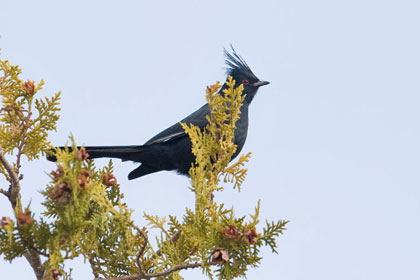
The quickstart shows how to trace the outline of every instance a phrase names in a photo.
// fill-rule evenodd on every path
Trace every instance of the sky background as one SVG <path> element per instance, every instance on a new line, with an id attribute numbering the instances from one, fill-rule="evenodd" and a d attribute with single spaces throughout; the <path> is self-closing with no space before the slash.
<path id="1" fill-rule="evenodd" d="M 78 144 L 95 145 L 142 144 L 154 135 L 198 108 L 205 102 L 205 86 L 225 80 L 223 49 L 231 43 L 260 79 L 269 80 L 271 84 L 260 89 L 250 108 L 250 124 L 247 142 L 242 153 L 252 152 L 248 176 L 240 193 L 229 188 L 215 196 L 218 201 L 235 206 L 237 216 L 250 214 L 261 198 L 261 221 L 283 219 L 291 221 L 285 234 L 278 238 L 279 254 L 275 256 L 268 248 L 262 251 L 263 259 L 259 268 L 249 270 L 248 279 L 286 279 L 291 280 L 324 279 L 420 279 L 420 129 L 420 81 L 420 2 L 414 1 L 186 1 L 2 1 L 1 5 L 0 28 L 1 58 L 21 66 L 24 79 L 45 80 L 46 86 L 40 94 L 49 96 L 62 90 L 61 116 L 57 132 L 50 135 L 51 142 L 62 146 L 73 134 Z M 189 179 L 171 172 L 161 172 L 131 181 L 126 180 L 127 174 L 138 165 L 115 160 L 115 170 L 128 204 L 134 211 L 134 217 L 139 225 L 144 225 L 143 212 L 154 215 L 183 214 L 186 206 L 192 207 L 194 196 L 188 189 Z M 42 210 L 40 192 L 49 180 L 48 173 L 55 168 L 54 164 L 41 159 L 24 164 L 23 199 L 38 215 Z M 30 266 L 22 257 L 11 264 L 0 258 L 0 270 L 3 279 L 34 279 Z M 69 263 L 75 279 L 93 279 L 88 265 L 79 260 Z M 11 210 L 6 198 L 0 196 L 0 216 L 11 216 Z M 187 279 L 207 279 L 198 271 L 186 271 L 181 274 Z M 98 165 L 105 165 L 107 160 L 97 160 Z M 0 187 L 7 188 L 3 179 Z"/>

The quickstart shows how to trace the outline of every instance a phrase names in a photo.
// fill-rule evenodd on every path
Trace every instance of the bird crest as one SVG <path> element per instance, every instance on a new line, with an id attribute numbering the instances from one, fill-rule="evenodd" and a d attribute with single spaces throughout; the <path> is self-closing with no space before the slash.
<path id="1" fill-rule="evenodd" d="M 231 44 L 232 53 L 230 53 L 225 49 L 224 48 L 224 53 L 226 58 L 225 62 L 227 66 L 226 69 L 226 74 L 229 76 L 234 76 L 232 77 L 241 76 L 249 76 L 255 78 L 257 78 L 256 77 L 250 68 L 242 57 L 236 53 L 236 52 L 232 45 Z"/>

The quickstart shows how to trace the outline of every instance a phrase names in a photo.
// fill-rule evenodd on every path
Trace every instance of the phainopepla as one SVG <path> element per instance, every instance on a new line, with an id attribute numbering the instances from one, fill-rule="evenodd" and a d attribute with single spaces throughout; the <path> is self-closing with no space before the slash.
<path id="1" fill-rule="evenodd" d="M 191 150 L 191 142 L 184 130 L 178 122 L 150 139 L 144 145 L 122 146 L 86 146 L 85 148 L 90 158 L 118 158 L 124 161 L 132 161 L 141 163 L 141 165 L 128 174 L 129 180 L 163 170 L 175 170 L 179 173 L 187 176 L 191 165 L 195 160 Z M 269 82 L 259 80 L 253 73 L 242 57 L 238 55 L 232 47 L 232 54 L 225 50 L 227 69 L 227 75 L 232 77 L 237 83 L 241 83 L 244 87 L 243 94 L 246 94 L 241 111 L 240 119 L 236 123 L 236 129 L 234 135 L 235 142 L 237 149 L 232 159 L 238 155 L 243 147 L 247 136 L 248 126 L 248 108 L 260 86 L 269 84 Z M 199 109 L 180 121 L 187 124 L 192 124 L 204 129 L 208 122 L 205 116 L 210 114 L 209 106 L 206 104 Z M 47 156 L 48 160 L 54 161 L 57 159 L 53 156 Z M 228 86 L 225 85 L 220 89 L 219 93 Z"/>

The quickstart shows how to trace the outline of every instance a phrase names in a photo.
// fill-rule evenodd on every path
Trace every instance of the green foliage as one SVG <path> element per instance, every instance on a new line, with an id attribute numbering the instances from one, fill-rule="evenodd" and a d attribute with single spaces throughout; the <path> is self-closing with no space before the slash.
<path id="1" fill-rule="evenodd" d="M 13 222 L 10 225 L 4 226 L 3 230 L 0 230 L 0 255 L 4 255 L 4 259 L 10 261 L 14 259 L 23 255 L 26 249 L 24 245 L 21 241 L 22 239 L 19 233 L 15 228 L 16 228 Z"/>
<path id="2" fill-rule="evenodd" d="M 96 168 L 83 149 L 78 149 L 73 138 L 71 149 L 56 150 L 57 170 L 51 173 L 51 181 L 43 192 L 45 210 L 36 221 L 28 207 L 24 212 L 20 205 L 14 209 L 16 222 L 4 217 L 0 225 L 0 253 L 8 261 L 32 252 L 44 257 L 43 272 L 45 279 L 57 279 L 60 274 L 66 279 L 70 279 L 70 272 L 65 273 L 64 261 L 83 256 L 89 263 L 96 278 L 102 277 L 109 278 L 138 274 L 139 278 L 181 279 L 180 270 L 199 266 L 209 278 L 230 279 L 246 275 L 247 270 L 258 265 L 261 261 L 260 250 L 261 246 L 268 246 L 276 253 L 276 239 L 285 229 L 286 221 L 268 222 L 258 235 L 260 202 L 256 205 L 254 213 L 248 216 L 235 217 L 234 208 L 228 208 L 214 199 L 214 192 L 223 190 L 219 182 L 231 183 L 239 190 L 246 176 L 245 163 L 250 159 L 250 153 L 240 156 L 236 163 L 228 164 L 237 147 L 234 143 L 235 122 L 240 118 L 241 107 L 245 97 L 242 85 L 235 87 L 235 81 L 230 77 L 222 95 L 218 94 L 220 83 L 207 88 L 206 95 L 211 113 L 208 117 L 209 125 L 203 130 L 194 126 L 182 125 L 192 142 L 192 151 L 197 159 L 190 169 L 191 189 L 195 194 L 195 209 L 187 209 L 182 219 L 169 215 L 165 218 L 144 213 L 148 227 L 138 228 L 131 219 L 132 212 L 122 200 L 123 196 L 114 176 L 112 162 L 102 168 Z M 0 60 L 0 65 L 3 75 L 0 79 L 2 102 L 0 114 L 0 145 L 7 154 L 16 153 L 15 172 L 19 175 L 20 157 L 24 153 L 30 160 L 49 150 L 48 133 L 56 128 L 58 117 L 60 93 L 51 98 L 35 98 L 36 93 L 43 85 L 42 81 L 36 86 L 30 81 L 24 83 L 19 79 L 20 69 Z M 148 230 L 156 232 L 156 250 L 151 246 L 148 235 Z M 0 171 L 11 182 L 4 165 L 0 164 Z"/>
<path id="3" fill-rule="evenodd" d="M 212 114 L 208 117 L 209 123 L 203 132 L 198 127 L 181 124 L 192 140 L 192 150 L 196 158 L 196 162 L 190 170 L 190 174 L 192 182 L 191 190 L 196 193 L 196 204 L 195 211 L 187 208 L 182 223 L 171 216 L 168 224 L 164 218 L 154 217 L 145 214 L 145 218 L 149 221 L 149 225 L 160 229 L 163 233 L 157 244 L 165 259 L 173 261 L 164 264 L 165 268 L 178 264 L 189 263 L 197 261 L 202 263 L 202 269 L 212 280 L 215 276 L 220 279 L 230 279 L 245 275 L 248 268 L 255 266 L 260 262 L 259 249 L 264 243 L 270 246 L 275 253 L 276 246 L 275 237 L 282 233 L 287 222 L 283 221 L 267 225 L 263 230 L 264 235 L 256 237 L 255 244 L 248 244 L 245 239 L 247 230 L 255 229 L 259 222 L 258 219 L 260 206 L 259 202 L 249 221 L 244 217 L 235 217 L 233 209 L 226 209 L 223 204 L 219 204 L 212 198 L 213 192 L 224 190 L 218 184 L 222 176 L 225 182 L 231 182 L 239 189 L 246 175 L 246 170 L 242 166 L 249 160 L 250 154 L 241 156 L 237 162 L 228 167 L 230 160 L 235 151 L 234 136 L 235 124 L 240 116 L 240 109 L 245 96 L 241 94 L 244 86 L 234 87 L 235 83 L 230 76 L 227 82 L 228 88 L 223 91 L 224 95 L 217 94 L 220 84 L 209 87 L 206 96 Z M 218 268 L 213 271 L 212 266 L 218 263 L 213 252 L 222 249 L 226 250 L 230 258 Z M 237 240 L 229 240 L 223 232 L 225 228 L 230 226 L 237 230 Z M 175 242 L 169 238 L 179 231 L 181 237 Z M 169 228 L 164 228 L 166 223 Z"/>
<path id="4" fill-rule="evenodd" d="M 12 66 L 8 61 L 0 60 L 0 93 L 1 97 L 0 116 L 0 148 L 3 159 L 0 165 L 0 172 L 11 185 L 8 192 L 1 190 L 9 199 L 13 207 L 17 222 L 12 222 L 10 218 L 3 217 L 0 232 L 0 252 L 7 261 L 38 250 L 38 246 L 42 246 L 49 235 L 49 226 L 42 220 L 38 222 L 34 220 L 30 210 L 23 211 L 20 200 L 19 176 L 21 156 L 25 154 L 30 161 L 38 157 L 44 152 L 49 149 L 48 134 L 51 130 L 55 130 L 58 117 L 60 93 L 51 98 L 38 98 L 37 94 L 44 84 L 42 80 L 37 86 L 31 81 L 23 82 L 19 77 L 21 71 L 18 66 Z M 16 154 L 16 161 L 11 164 L 7 171 L 4 154 Z M 11 171 L 18 179 L 12 180 Z"/>
<path id="5" fill-rule="evenodd" d="M 113 167 L 111 162 L 105 167 L 97 171 L 92 161 L 80 160 L 80 152 L 73 141 L 73 152 L 58 150 L 56 154 L 59 167 L 58 171 L 52 175 L 52 182 L 43 193 L 46 198 L 44 205 L 47 210 L 42 214 L 52 220 L 50 228 L 53 228 L 49 241 L 45 248 L 50 256 L 49 268 L 62 267 L 63 260 L 83 256 L 89 261 L 97 276 L 109 277 L 136 273 L 135 256 L 139 250 L 142 243 L 142 237 L 136 232 L 131 219 L 131 210 L 122 202 L 119 185 L 114 181 L 107 182 L 106 177 L 112 176 Z"/>
<path id="6" fill-rule="evenodd" d="M 240 117 L 240 111 L 245 95 L 242 95 L 243 87 L 242 83 L 239 87 L 234 88 L 235 82 L 230 76 L 226 83 L 228 88 L 223 91 L 223 95 L 217 93 L 221 86 L 219 83 L 207 88 L 206 93 L 206 98 L 210 108 L 210 116 L 206 116 L 209 122 L 204 131 L 193 125 L 189 127 L 185 124 L 181 124 L 189 136 L 192 142 L 192 151 L 196 158 L 196 165 L 191 168 L 189 173 L 193 182 L 192 190 L 196 192 L 197 196 L 197 201 L 196 210 L 204 209 L 210 200 L 210 195 L 216 190 L 223 190 L 218 185 L 220 176 L 225 175 L 225 181 L 235 181 L 235 185 L 239 188 L 246 174 L 246 169 L 240 169 L 245 162 L 249 160 L 250 153 L 245 156 L 241 156 L 238 162 L 229 168 L 226 168 L 237 148 L 234 142 L 234 133 L 237 121 Z"/>
<path id="7" fill-rule="evenodd" d="M 2 74 L 0 78 L 0 91 L 2 99 L 2 106 L 0 110 L 0 144 L 6 154 L 12 154 L 15 150 L 18 156 L 25 154 L 30 161 L 35 158 L 39 158 L 40 153 L 49 149 L 50 144 L 47 138 L 49 132 L 56 129 L 56 124 L 59 118 L 58 113 L 59 109 L 60 91 L 51 98 L 46 97 L 43 99 L 35 97 L 44 84 L 43 80 L 35 86 L 34 82 L 30 81 L 24 82 L 19 78 L 21 71 L 18 66 L 11 66 L 9 62 L 0 60 L 0 71 Z M 0 169 L 4 175 L 4 170 Z"/>

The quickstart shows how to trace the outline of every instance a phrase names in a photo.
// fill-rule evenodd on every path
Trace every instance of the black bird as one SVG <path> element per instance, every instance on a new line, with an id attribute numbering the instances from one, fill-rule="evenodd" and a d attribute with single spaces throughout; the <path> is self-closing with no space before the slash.
<path id="1" fill-rule="evenodd" d="M 128 179 L 131 180 L 152 173 L 164 170 L 174 170 L 183 175 L 188 175 L 189 170 L 195 158 L 191 151 L 191 142 L 184 130 L 178 122 L 150 139 L 144 145 L 122 146 L 87 146 L 85 148 L 90 158 L 118 158 L 124 161 L 132 161 L 141 163 L 141 165 L 128 174 Z M 243 94 L 246 94 L 241 111 L 240 119 L 236 122 L 235 138 L 235 142 L 237 149 L 232 159 L 238 155 L 243 147 L 247 136 L 248 126 L 248 108 L 260 86 L 268 85 L 269 82 L 260 80 L 256 77 L 242 57 L 238 55 L 232 47 L 232 54 L 225 50 L 224 51 L 226 57 L 227 75 L 232 77 L 237 83 L 243 84 L 244 88 Z M 180 121 L 187 124 L 193 124 L 203 129 L 208 123 L 206 116 L 210 114 L 209 106 L 206 104 L 199 109 Z M 46 158 L 51 161 L 57 160 L 53 155 Z M 225 85 L 220 89 L 219 93 L 228 86 Z"/>

